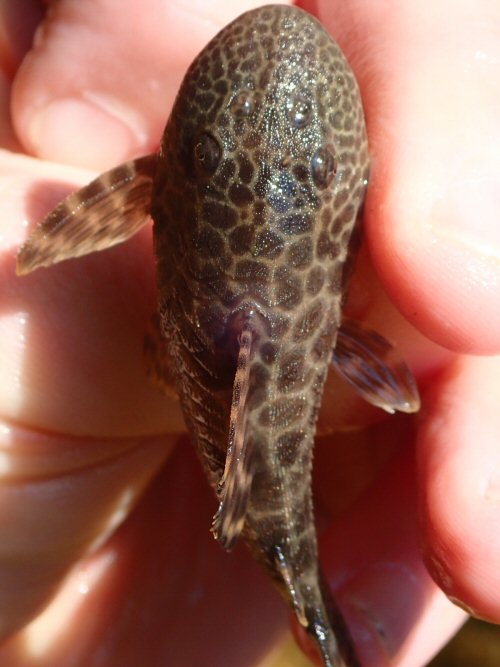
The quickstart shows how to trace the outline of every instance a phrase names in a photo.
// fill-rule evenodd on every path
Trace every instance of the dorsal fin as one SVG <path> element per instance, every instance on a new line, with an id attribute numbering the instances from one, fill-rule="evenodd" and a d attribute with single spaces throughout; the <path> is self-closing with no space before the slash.
<path id="1" fill-rule="evenodd" d="M 19 275 L 26 274 L 42 266 L 49 266 L 58 262 L 108 248 L 126 240 L 135 234 L 148 221 L 149 217 L 153 177 L 155 172 L 157 157 L 155 153 L 127 162 L 101 175 L 85 187 L 70 195 L 57 206 L 32 233 L 20 249 L 17 258 L 17 271 Z"/>
<path id="2" fill-rule="evenodd" d="M 212 532 L 216 538 L 226 550 L 232 549 L 243 528 L 250 494 L 253 475 L 253 440 L 247 428 L 247 414 L 248 406 L 247 401 L 250 378 L 252 340 L 253 336 L 252 331 L 249 327 L 245 327 L 239 337 L 239 351 L 233 387 L 229 429 L 229 439 L 225 467 L 219 486 L 218 492 L 220 500 L 219 508 L 214 517 L 212 525 Z"/>
<path id="3" fill-rule="evenodd" d="M 411 371 L 390 342 L 376 332 L 352 320 L 345 319 L 340 327 L 332 359 L 333 366 L 363 397 L 366 401 L 391 413 L 398 411 L 409 413 L 417 412 L 420 407 L 420 399 L 416 383 Z"/>

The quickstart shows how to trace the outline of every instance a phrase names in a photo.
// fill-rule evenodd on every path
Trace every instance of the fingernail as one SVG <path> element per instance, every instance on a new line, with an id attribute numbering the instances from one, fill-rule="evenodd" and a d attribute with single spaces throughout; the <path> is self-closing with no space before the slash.
<path id="1" fill-rule="evenodd" d="M 131 129 L 119 118 L 112 115 L 108 111 L 84 100 L 71 98 L 64 98 L 53 101 L 35 112 L 30 123 L 29 134 L 34 152 L 40 157 L 59 162 L 97 169 L 105 169 L 124 160 L 139 142 Z"/>
<path id="2" fill-rule="evenodd" d="M 467 248 L 486 256 L 495 256 L 500 257 L 500 226 L 497 219 L 497 212 L 500 207 L 500 182 L 498 178 L 472 174 L 462 180 L 458 179 L 454 181 L 435 204 L 432 210 L 430 219 L 432 228 L 437 235 L 459 243 Z"/>
<path id="3" fill-rule="evenodd" d="M 424 592 L 417 579 L 411 571 L 398 564 L 378 564 L 367 570 L 345 585 L 341 592 L 342 607 L 345 611 L 346 617 L 353 632 L 353 636 L 366 662 L 377 666 L 390 665 L 407 637 L 424 602 Z"/>

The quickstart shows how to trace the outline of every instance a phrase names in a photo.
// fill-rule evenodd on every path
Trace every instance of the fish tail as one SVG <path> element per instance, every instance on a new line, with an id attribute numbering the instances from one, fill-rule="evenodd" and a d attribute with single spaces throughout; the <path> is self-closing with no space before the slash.
<path id="1" fill-rule="evenodd" d="M 319 578 L 323 610 L 319 609 L 317 605 L 306 610 L 307 625 L 306 631 L 317 646 L 324 662 L 324 667 L 361 667 L 350 631 L 330 591 L 323 574 L 320 572 Z"/>
<path id="2" fill-rule="evenodd" d="M 315 605 L 311 599 L 297 616 L 299 622 L 315 646 L 322 660 L 323 667 L 362 667 L 357 655 L 351 635 L 346 623 L 325 582 L 324 577 L 320 576 L 321 588 L 321 597 Z"/>

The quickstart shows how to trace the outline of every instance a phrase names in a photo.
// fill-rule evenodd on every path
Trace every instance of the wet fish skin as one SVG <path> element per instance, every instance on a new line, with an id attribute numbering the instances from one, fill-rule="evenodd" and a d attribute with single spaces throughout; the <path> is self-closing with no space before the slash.
<path id="1" fill-rule="evenodd" d="M 294 6 L 271 5 L 248 12 L 222 30 L 197 57 L 186 74 L 164 132 L 160 153 L 138 158 L 110 170 L 59 204 L 30 236 L 17 255 L 17 272 L 22 274 L 125 241 L 153 217 L 158 283 L 160 329 L 147 338 L 146 357 L 154 376 L 170 390 L 173 381 L 192 438 L 209 479 L 221 501 L 212 529 L 223 546 L 229 549 L 241 534 L 319 648 L 325 667 L 359 667 L 349 634 L 323 582 L 318 560 L 311 496 L 311 467 L 316 418 L 332 354 L 335 363 L 365 397 L 387 409 L 418 410 L 418 395 L 409 371 L 380 340 L 373 355 L 373 334 L 352 326 L 340 329 L 342 307 L 360 236 L 356 232 L 368 177 L 368 152 L 362 106 L 355 78 L 337 45 L 314 18 Z"/>
<path id="2" fill-rule="evenodd" d="M 311 466 L 316 417 L 340 322 L 355 241 L 353 237 L 368 179 L 368 153 L 362 106 L 355 78 L 337 45 L 314 18 L 297 8 L 275 5 L 248 12 L 218 33 L 188 69 L 164 133 L 153 189 L 152 210 L 162 333 L 167 341 L 186 422 L 212 486 L 217 489 L 225 466 L 239 337 L 246 325 L 254 335 L 245 408 L 245 449 L 252 448 L 252 470 L 241 470 L 232 502 L 244 504 L 244 537 L 256 557 L 262 562 L 304 626 L 316 639 L 326 665 L 358 664 L 349 647 L 348 663 L 341 662 L 331 628 L 333 620 L 320 583 L 311 496 Z M 231 545 L 241 528 L 241 520 L 231 536 L 223 535 Z M 350 644 L 343 627 L 341 644 Z"/>

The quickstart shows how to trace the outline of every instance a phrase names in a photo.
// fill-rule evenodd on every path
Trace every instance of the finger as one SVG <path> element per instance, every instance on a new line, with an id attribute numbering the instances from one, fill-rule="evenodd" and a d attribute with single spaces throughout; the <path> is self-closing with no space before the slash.
<path id="1" fill-rule="evenodd" d="M 376 273 L 366 248 L 362 248 L 356 262 L 356 270 L 349 287 L 349 297 L 343 312 L 344 316 L 355 319 L 384 336 L 395 348 L 399 357 L 406 363 L 420 383 L 425 383 L 426 379 L 438 373 L 452 361 L 456 355 L 426 338 L 411 325 L 389 299 Z M 336 431 L 357 428 L 385 420 L 385 412 L 366 402 L 355 389 L 342 378 L 332 366 L 327 378 L 317 425 L 317 433 L 325 435 Z"/>
<path id="2" fill-rule="evenodd" d="M 417 489 L 413 448 L 407 424 L 414 418 L 405 416 L 389 419 L 376 429 L 338 437 L 333 442 L 325 442 L 320 451 L 320 468 L 330 470 L 329 476 L 325 471 L 319 490 L 322 505 L 327 507 L 338 517 L 320 540 L 320 554 L 336 599 L 349 624 L 361 663 L 375 667 L 415 667 L 425 664 L 466 619 L 465 613 L 449 602 L 428 574 L 421 557 L 417 527 Z M 371 465 L 379 468 L 379 478 L 354 504 L 351 498 L 337 500 L 343 489 L 342 480 L 364 467 L 363 458 L 368 459 L 371 450 Z M 392 462 L 388 467 L 387 460 L 377 460 L 377 449 L 384 440 L 393 440 Z M 345 438 L 351 451 L 351 466 L 346 465 L 346 457 L 342 456 L 343 469 L 337 467 L 337 448 Z"/>
<path id="3" fill-rule="evenodd" d="M 498 521 L 500 501 L 499 484 L 500 457 L 498 445 L 500 438 L 500 419 L 498 405 L 500 390 L 500 358 L 490 359 L 461 359 L 445 374 L 437 379 L 426 399 L 428 406 L 420 439 L 420 475 L 423 492 L 422 503 L 422 525 L 425 541 L 426 561 L 435 579 L 447 594 L 476 615 L 500 622 L 500 604 L 497 593 L 500 585 L 498 566 L 500 555 L 500 535 Z"/>
<path id="4" fill-rule="evenodd" d="M 32 624 L 0 649 L 0 664 L 44 667 L 92 664 L 98 650 L 108 665 L 228 665 L 237 662 L 255 667 L 269 665 L 269 657 L 286 628 L 286 613 L 283 605 L 267 579 L 244 548 L 238 548 L 230 555 L 223 552 L 214 541 L 208 530 L 216 502 L 203 477 L 193 453 L 185 449 L 190 444 L 182 441 L 181 449 L 164 471 L 150 487 L 144 499 L 130 518 L 103 547 L 79 566 L 50 607 Z"/>
<path id="5" fill-rule="evenodd" d="M 259 4 L 250 0 L 229 4 L 219 0 L 206 6 L 200 3 L 152 1 L 146 6 L 139 0 L 128 2 L 126 13 L 119 4 L 105 0 L 93 0 L 85 3 L 66 1 L 52 3 L 34 47 L 25 60 L 15 82 L 13 109 L 16 129 L 22 142 L 28 150 L 38 156 L 63 162 L 100 168 L 109 167 L 133 155 L 149 152 L 157 146 L 174 98 L 187 67 L 196 54 L 221 27 L 240 12 Z"/>
<path id="6" fill-rule="evenodd" d="M 132 241 L 113 250 L 71 262 L 21 278 L 15 275 L 15 251 L 27 232 L 26 219 L 33 225 L 78 182 L 89 181 L 89 174 L 60 168 L 27 158 L 1 154 L 0 159 L 0 175 L 10 196 L 1 200 L 2 244 L 0 251 L 2 322 L 0 329 L 0 404 L 2 417 L 46 430 L 69 434 L 104 437 L 146 435 L 183 430 L 178 404 L 162 395 L 146 377 L 142 351 L 144 332 L 156 305 L 154 266 L 152 261 L 151 232 L 149 228 Z"/>
<path id="7" fill-rule="evenodd" d="M 36 0 L 21 0 L 15 3 L 3 3 L 0 7 L 0 68 L 9 78 L 13 77 L 21 62 L 31 46 L 36 28 L 44 16 L 40 3 Z"/>
<path id="8" fill-rule="evenodd" d="M 51 277 L 25 281 L 15 276 L 15 252 L 27 227 L 26 220 L 38 220 L 69 189 L 79 180 L 88 180 L 88 174 L 4 152 L 0 153 L 0 178 L 9 195 L 2 199 L 0 251 L 1 292 L 0 339 L 0 499 L 2 534 L 0 553 L 0 633 L 2 637 L 21 627 L 47 603 L 73 563 L 125 517 L 168 454 L 168 439 L 154 435 L 172 430 L 170 405 L 175 413 L 178 407 L 155 390 L 146 379 L 142 359 L 142 333 L 155 305 L 149 234 L 126 252 L 143 259 L 133 270 L 134 258 L 105 265 L 104 274 L 91 268 L 62 277 L 59 266 Z M 129 302 L 125 294 L 135 284 L 136 295 Z M 82 285 L 90 288 L 82 300 Z M 177 430 L 184 429 L 179 414 Z"/>
<path id="9" fill-rule="evenodd" d="M 360 82 L 367 116 L 372 167 L 366 206 L 366 232 L 376 269 L 395 304 L 424 334 L 442 345 L 464 352 L 493 353 L 500 352 L 500 310 L 497 306 L 500 288 L 500 227 L 497 223 L 500 193 L 498 176 L 500 158 L 498 112 L 500 92 L 497 82 L 500 44 L 491 27 L 500 21 L 500 8 L 485 1 L 462 0 L 452 3 L 445 0 L 433 4 L 432 12 L 415 0 L 399 3 L 361 5 L 353 2 L 334 6 L 326 1 L 319 4 L 321 16 L 346 50 Z"/>
<path id="10" fill-rule="evenodd" d="M 35 29 L 42 17 L 42 10 L 37 0 L 22 0 L 16 3 L 0 3 L 0 147 L 20 152 L 21 148 L 16 138 L 12 127 L 10 109 L 11 86 L 12 80 L 24 56 L 29 49 L 32 42 Z"/>
<path id="11" fill-rule="evenodd" d="M 22 627 L 46 605 L 72 565 L 97 543 L 103 541 L 130 512 L 148 483 L 164 462 L 172 443 L 165 438 L 117 438 L 113 439 L 75 438 L 27 429 L 18 424 L 0 421 L 0 522 L 2 526 L 2 539 L 0 549 L 0 641 Z"/>

